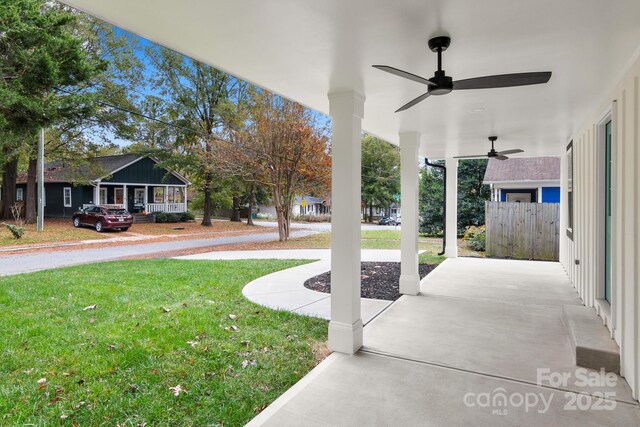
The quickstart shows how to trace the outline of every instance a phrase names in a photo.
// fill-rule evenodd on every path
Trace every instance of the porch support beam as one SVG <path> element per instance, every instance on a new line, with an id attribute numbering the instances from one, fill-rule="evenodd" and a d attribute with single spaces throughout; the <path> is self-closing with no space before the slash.
<path id="1" fill-rule="evenodd" d="M 329 347 L 332 351 L 353 354 L 363 345 L 363 324 L 361 318 L 360 282 L 361 242 L 361 219 L 360 215 L 361 197 L 361 126 L 364 113 L 364 96 L 354 91 L 347 91 L 329 94 L 330 110 L 332 121 L 332 202 L 331 277 L 331 319 L 329 325 Z"/>
<path id="2" fill-rule="evenodd" d="M 419 165 L 418 153 L 420 141 L 420 134 L 416 132 L 404 132 L 399 135 L 401 154 L 401 199 L 402 203 L 401 248 L 401 275 L 399 281 L 399 292 L 406 295 L 417 295 L 420 290 L 420 281 L 418 269 L 418 210 L 419 188 Z"/>
<path id="3" fill-rule="evenodd" d="M 445 231 L 446 235 L 445 257 L 454 258 L 458 257 L 457 238 L 457 180 L 458 159 L 448 158 L 445 160 L 446 172 L 446 227 Z"/>

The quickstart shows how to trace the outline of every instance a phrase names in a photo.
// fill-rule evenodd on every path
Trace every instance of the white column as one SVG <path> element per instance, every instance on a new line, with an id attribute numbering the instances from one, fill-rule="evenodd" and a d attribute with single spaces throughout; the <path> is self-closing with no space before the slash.
<path id="1" fill-rule="evenodd" d="M 399 282 L 400 293 L 407 295 L 418 295 L 420 288 L 420 280 L 418 270 L 418 210 L 419 188 L 419 165 L 418 153 L 420 141 L 420 134 L 415 132 L 400 133 L 401 165 L 401 192 L 402 214 L 401 237 L 401 274 Z"/>
<path id="2" fill-rule="evenodd" d="M 164 211 L 167 212 L 169 211 L 168 204 L 168 191 L 169 185 L 165 186 L 164 197 Z"/>
<path id="3" fill-rule="evenodd" d="M 187 188 L 188 188 L 185 184 L 183 193 L 184 201 L 184 212 L 188 212 L 187 195 Z"/>
<path id="4" fill-rule="evenodd" d="M 128 206 L 127 199 L 128 201 L 127 185 L 124 185 L 123 188 L 123 205 L 125 209 L 126 209 L 130 208 Z"/>
<path id="5" fill-rule="evenodd" d="M 352 91 L 329 94 L 330 114 L 332 118 L 332 201 L 331 284 L 331 320 L 329 326 L 329 349 L 353 355 L 362 345 L 363 339 L 363 326 L 361 318 L 360 284 L 361 238 L 361 220 L 360 216 L 361 194 L 361 124 L 364 113 L 364 96 Z"/>
<path id="6" fill-rule="evenodd" d="M 448 158 L 445 160 L 446 172 L 446 231 L 445 229 L 446 237 L 445 257 L 454 258 L 458 256 L 457 239 L 457 179 L 458 159 Z"/>
<path id="7" fill-rule="evenodd" d="M 97 183 L 95 187 L 94 196 L 93 204 L 98 205 L 100 204 L 100 183 Z"/>
<path id="8" fill-rule="evenodd" d="M 145 213 L 148 213 L 148 185 L 145 185 L 144 188 L 144 196 L 143 201 L 144 209 Z"/>

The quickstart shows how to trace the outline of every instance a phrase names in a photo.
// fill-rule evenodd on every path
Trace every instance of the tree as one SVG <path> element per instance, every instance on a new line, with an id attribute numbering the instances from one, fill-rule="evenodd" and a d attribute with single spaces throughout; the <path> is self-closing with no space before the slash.
<path id="1" fill-rule="evenodd" d="M 361 197 L 369 212 L 368 221 L 373 223 L 373 207 L 388 208 L 394 201 L 396 196 L 400 191 L 400 154 L 398 148 L 388 143 L 370 135 L 365 135 L 362 139 L 362 165 Z"/>
<path id="2" fill-rule="evenodd" d="M 237 175 L 246 183 L 261 184 L 269 188 L 277 216 L 280 241 L 287 241 L 290 233 L 290 219 L 293 202 L 296 196 L 300 194 L 322 193 L 330 187 L 330 160 L 327 134 L 317 124 L 314 115 L 301 105 L 270 93 L 256 89 L 248 91 L 247 101 L 239 104 L 241 113 L 230 127 L 229 140 L 219 139 L 219 146 L 222 152 L 220 159 L 227 159 L 220 166 Z"/>
<path id="3" fill-rule="evenodd" d="M 217 184 L 224 180 L 216 166 L 215 140 L 228 120 L 227 116 L 233 108 L 232 99 L 238 94 L 239 82 L 230 75 L 214 68 L 185 57 L 166 48 L 149 47 L 146 52 L 153 69 L 153 85 L 159 92 L 159 96 L 166 104 L 167 114 L 173 118 L 178 128 L 174 147 L 181 152 L 171 160 L 179 169 L 184 170 L 198 190 L 203 193 L 203 226 L 212 226 L 211 218 L 213 213 L 212 194 Z"/>
<path id="4" fill-rule="evenodd" d="M 71 117 L 77 114 L 85 114 L 94 108 L 93 95 L 88 93 L 66 93 L 65 88 L 74 87 L 90 79 L 105 68 L 106 63 L 101 61 L 88 61 L 82 39 L 73 30 L 75 15 L 57 5 L 41 0 L 9 0 L 0 9 L 0 86 L 0 130 L 3 158 L 2 162 L 3 186 L 2 215 L 6 218 L 10 217 L 9 206 L 15 202 L 15 182 L 20 145 L 15 141 L 36 141 L 36 130 L 56 122 L 62 117 Z"/>
<path id="5" fill-rule="evenodd" d="M 488 161 L 487 159 L 467 159 L 459 161 L 458 176 L 458 227 L 461 232 L 468 226 L 472 225 L 477 226 L 485 223 L 485 201 L 490 199 L 490 186 L 483 184 L 484 175 Z"/>
<path id="6" fill-rule="evenodd" d="M 458 232 L 462 233 L 467 226 L 484 224 L 484 202 L 490 199 L 490 186 L 482 184 L 487 163 L 487 159 L 466 159 L 459 161 L 458 172 L 458 219 L 457 224 Z M 420 231 L 427 234 L 441 234 L 443 230 L 444 218 L 444 173 L 442 169 L 428 166 L 422 170 L 420 185 L 420 214 L 421 218 Z M 444 161 L 433 161 L 434 164 L 444 165 Z"/>
<path id="7" fill-rule="evenodd" d="M 421 171 L 420 177 L 419 200 L 420 232 L 430 235 L 437 235 L 443 233 L 444 215 L 444 172 L 441 168 L 430 166 L 425 166 Z M 434 161 L 433 164 L 444 165 L 444 161 Z"/>

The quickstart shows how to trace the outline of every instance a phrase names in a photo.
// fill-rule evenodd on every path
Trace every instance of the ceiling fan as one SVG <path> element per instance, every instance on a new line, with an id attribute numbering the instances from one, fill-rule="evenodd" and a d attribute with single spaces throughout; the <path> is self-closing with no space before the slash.
<path id="1" fill-rule="evenodd" d="M 465 159 L 478 158 L 482 158 L 486 157 L 490 159 L 495 158 L 499 160 L 508 160 L 507 154 L 512 154 L 521 153 L 525 151 L 521 149 L 513 149 L 497 152 L 494 147 L 494 144 L 498 137 L 496 136 L 491 136 L 487 138 L 491 141 L 491 149 L 488 153 L 479 155 L 459 156 L 453 158 Z"/>
<path id="2" fill-rule="evenodd" d="M 398 112 L 406 110 L 433 95 L 444 95 L 449 93 L 453 90 L 484 89 L 521 86 L 547 83 L 551 76 L 552 72 L 535 72 L 508 74 L 488 76 L 453 81 L 452 77 L 446 75 L 442 67 L 442 52 L 446 51 L 449 46 L 451 41 L 450 37 L 444 36 L 440 36 L 430 39 L 428 42 L 429 48 L 438 55 L 438 70 L 434 72 L 434 77 L 428 79 L 396 68 L 384 65 L 373 65 L 373 67 L 404 78 L 427 85 L 427 92 L 412 100 L 395 111 Z"/>

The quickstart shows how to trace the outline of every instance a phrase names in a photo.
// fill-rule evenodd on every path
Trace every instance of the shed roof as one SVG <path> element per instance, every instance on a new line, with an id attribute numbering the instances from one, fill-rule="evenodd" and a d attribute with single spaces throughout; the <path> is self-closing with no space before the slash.
<path id="1" fill-rule="evenodd" d="M 532 157 L 530 158 L 512 158 L 505 160 L 489 159 L 485 173 L 484 179 L 484 183 L 508 182 L 513 181 L 529 181 L 556 180 L 560 179 L 560 157 Z"/>

